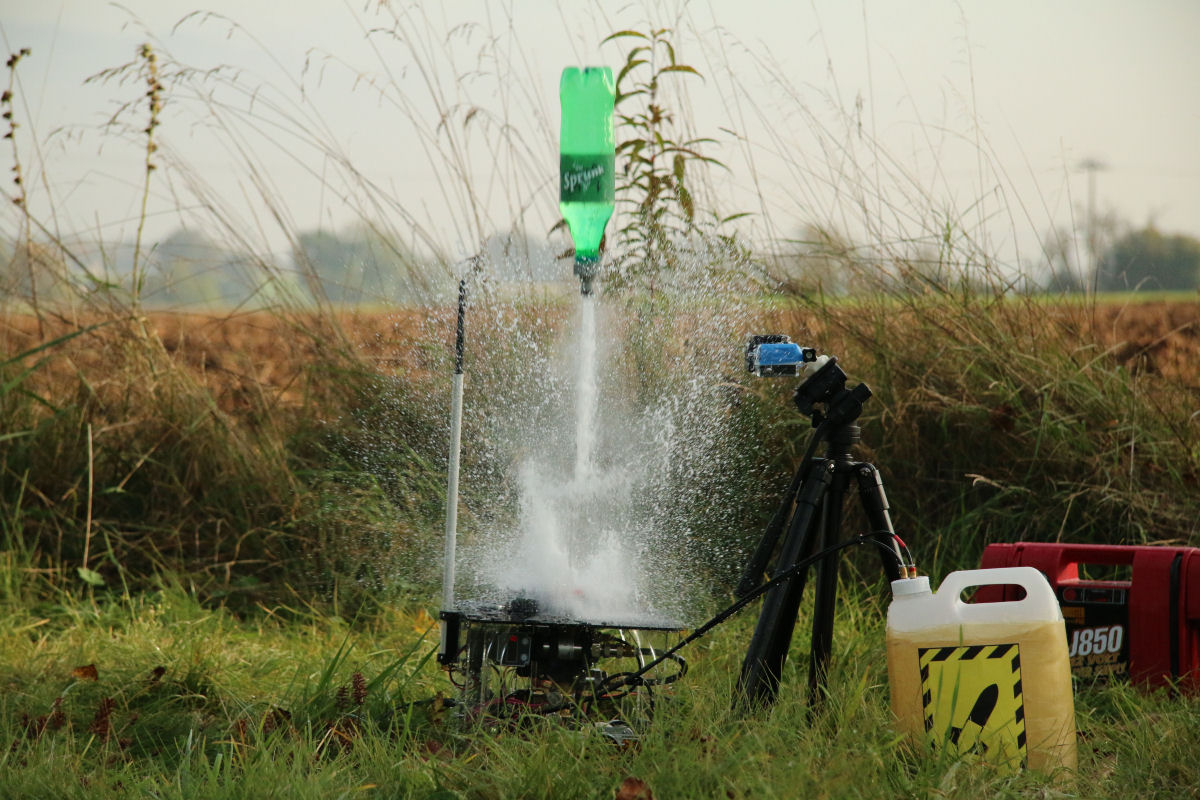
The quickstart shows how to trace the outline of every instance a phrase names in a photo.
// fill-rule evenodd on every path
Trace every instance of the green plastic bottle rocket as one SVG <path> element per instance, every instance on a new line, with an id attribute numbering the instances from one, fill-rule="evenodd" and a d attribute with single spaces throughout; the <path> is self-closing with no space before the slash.
<path id="1" fill-rule="evenodd" d="M 560 210 L 569 228 L 576 250 L 574 271 L 581 281 L 581 291 L 585 296 L 592 292 L 592 282 L 598 271 L 600 259 L 599 249 L 604 230 L 613 213 L 615 205 L 615 142 L 613 121 L 615 86 L 611 67 L 568 67 L 563 70 L 560 83 L 561 120 L 560 151 Z"/>

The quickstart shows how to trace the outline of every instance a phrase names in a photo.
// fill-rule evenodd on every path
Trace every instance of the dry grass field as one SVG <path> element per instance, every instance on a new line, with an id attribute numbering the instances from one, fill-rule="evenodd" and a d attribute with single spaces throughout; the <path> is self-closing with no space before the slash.
<path id="1" fill-rule="evenodd" d="M 381 370 L 421 384 L 447 365 L 453 332 L 451 310 L 400 308 L 383 312 L 342 312 L 334 317 L 260 312 L 217 314 L 152 312 L 144 316 L 146 330 L 154 332 L 171 358 L 209 388 L 219 408 L 234 415 L 247 407 L 252 397 L 275 409 L 293 408 L 304 402 L 308 367 L 339 349 Z M 1045 321 L 1056 321 L 1065 336 L 1096 344 L 1098 353 L 1136 372 L 1158 375 L 1188 387 L 1200 388 L 1200 301 L 1155 300 L 1144 302 L 1101 302 L 1093 306 L 1045 306 Z M 54 356 L 41 367 L 35 384 L 45 387 L 65 378 L 101 376 L 113 366 L 111 343 L 128 328 L 99 327 L 54 348 Z M 97 323 L 88 318 L 38 320 L 26 315 L 9 315 L 0 319 L 0 349 L 8 358 L 36 347 L 39 343 Z M 764 314 L 767 325 L 784 326 L 794 336 L 822 337 L 837 324 L 813 320 L 811 314 L 782 313 Z M 558 328 L 570 314 L 560 305 L 538 314 L 543 323 Z"/>
<path id="2" fill-rule="evenodd" d="M 1136 304 L 1100 304 L 1091 318 L 1091 327 L 1097 342 L 1110 348 L 1117 359 L 1132 366 L 1193 387 L 1200 387 L 1200 301 L 1179 302 L 1156 301 Z"/>

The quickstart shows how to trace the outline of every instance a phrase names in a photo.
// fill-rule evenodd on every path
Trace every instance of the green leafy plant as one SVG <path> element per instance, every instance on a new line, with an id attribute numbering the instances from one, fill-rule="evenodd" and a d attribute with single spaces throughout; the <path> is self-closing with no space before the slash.
<path id="1" fill-rule="evenodd" d="M 704 166 L 726 167 L 704 150 L 718 141 L 709 137 L 687 137 L 664 98 L 664 79 L 671 76 L 703 78 L 695 68 L 678 60 L 669 28 L 658 28 L 647 31 L 621 30 L 605 38 L 604 43 L 624 39 L 635 39 L 616 78 L 615 123 L 618 141 L 617 206 L 624 213 L 617 232 L 621 249 L 605 282 L 615 289 L 641 282 L 653 292 L 664 275 L 678 272 L 685 263 L 700 254 L 747 255 L 732 236 L 719 231 L 725 224 L 744 215 L 720 217 L 713 212 L 709 221 L 697 208 L 696 195 L 703 179 Z M 699 263 L 713 263 L 713 258 L 701 258 Z"/>

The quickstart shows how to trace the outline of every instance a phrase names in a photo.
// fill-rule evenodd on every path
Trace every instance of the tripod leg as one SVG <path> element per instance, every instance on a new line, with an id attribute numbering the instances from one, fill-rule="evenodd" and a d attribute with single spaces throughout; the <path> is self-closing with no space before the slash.
<path id="1" fill-rule="evenodd" d="M 809 678 L 809 702 L 810 710 L 820 704 L 826 683 L 826 677 L 832 645 L 838 570 L 841 554 L 835 553 L 820 560 L 816 567 L 817 571 L 816 590 L 812 627 Z M 821 537 L 815 548 L 816 553 L 838 542 L 842 522 L 844 499 L 849 477 L 844 468 L 839 468 L 833 475 L 831 486 L 822 506 Z"/>
<path id="2" fill-rule="evenodd" d="M 738 685 L 737 702 L 744 705 L 763 706 L 771 704 L 776 698 L 782 669 L 785 662 L 807 576 L 801 573 L 773 588 L 766 594 L 757 624 L 744 661 Z M 824 461 L 814 465 L 811 479 L 804 482 L 798 494 L 794 511 L 783 543 L 774 574 L 780 574 L 814 552 L 815 540 L 812 523 L 830 483 L 834 462 Z"/>
<path id="3" fill-rule="evenodd" d="M 735 591 L 735 597 L 743 597 L 751 592 L 761 584 L 771 556 L 787 522 L 799 490 L 811 465 L 803 463 L 798 466 L 791 483 L 768 527 L 746 567 Z"/>
<path id="4" fill-rule="evenodd" d="M 902 569 L 903 558 L 895 537 L 895 533 L 889 513 L 889 507 L 879 471 L 874 465 L 867 463 L 855 463 L 853 467 L 859 487 L 860 500 L 871 527 L 873 537 L 884 546 L 879 549 L 886 578 L 891 581 L 904 577 Z"/>

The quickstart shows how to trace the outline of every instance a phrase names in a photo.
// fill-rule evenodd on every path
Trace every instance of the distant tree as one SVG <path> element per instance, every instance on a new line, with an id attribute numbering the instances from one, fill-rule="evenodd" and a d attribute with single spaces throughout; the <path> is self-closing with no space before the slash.
<path id="1" fill-rule="evenodd" d="M 15 241 L 3 238 L 0 242 L 0 302 L 18 301 L 33 306 L 43 303 L 60 301 L 69 294 L 69 284 L 68 271 L 60 249 L 50 244 L 34 241 Z"/>
<path id="2" fill-rule="evenodd" d="M 337 304 L 384 303 L 410 299 L 424 287 L 424 280 L 419 267 L 421 260 L 406 247 L 368 227 L 359 227 L 340 234 L 323 231 L 310 231 L 299 234 L 293 253 L 293 260 L 298 271 L 307 283 L 311 294 Z"/>
<path id="3" fill-rule="evenodd" d="M 1200 240 L 1184 235 L 1164 235 L 1151 224 L 1144 229 L 1131 232 L 1118 239 L 1105 251 L 1098 264 L 1097 287 L 1104 291 L 1147 290 L 1191 290 L 1200 286 Z"/>
<path id="4" fill-rule="evenodd" d="M 831 295 L 845 294 L 850 288 L 855 276 L 862 271 L 852 268 L 856 257 L 856 245 L 849 237 L 834 229 L 814 224 L 807 224 L 799 232 L 798 237 L 785 241 L 789 248 L 776 257 L 770 269 L 770 278 L 778 290 L 790 294 L 821 293 Z"/>
<path id="5" fill-rule="evenodd" d="M 187 229 L 178 229 L 153 247 L 146 260 L 147 267 L 145 282 L 141 292 L 143 301 L 151 305 L 161 307 L 202 306 L 232 306 L 244 301 L 252 291 L 244 261 L 213 242 L 200 232 Z"/>
<path id="6" fill-rule="evenodd" d="M 572 277 L 571 266 L 564 260 L 555 259 L 556 250 L 545 240 L 532 237 L 522 230 L 515 229 L 505 232 L 492 234 L 486 238 L 480 253 L 488 270 L 501 280 L 511 282 L 529 282 L 562 281 Z"/>
<path id="7" fill-rule="evenodd" d="M 1054 228 L 1043 237 L 1041 259 L 1035 268 L 1037 273 L 1031 280 L 1047 292 L 1068 293 L 1080 293 L 1087 289 L 1084 277 L 1084 270 L 1077 266 L 1074 238 L 1070 230 L 1063 228 Z"/>

